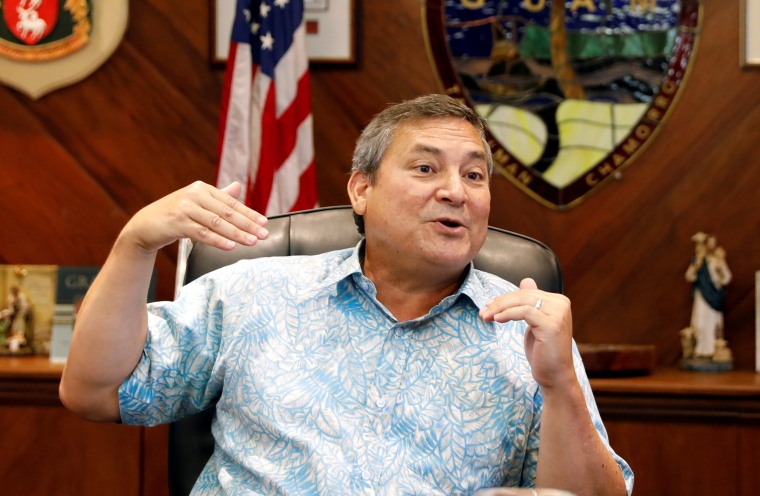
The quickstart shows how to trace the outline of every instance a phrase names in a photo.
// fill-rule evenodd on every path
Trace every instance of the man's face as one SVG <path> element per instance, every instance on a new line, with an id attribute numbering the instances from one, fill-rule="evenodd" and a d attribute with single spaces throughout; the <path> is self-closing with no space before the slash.
<path id="1" fill-rule="evenodd" d="M 433 268 L 446 272 L 459 273 L 477 254 L 485 239 L 490 208 L 490 195 L 487 160 L 478 132 L 471 124 L 456 118 L 435 118 L 403 123 L 396 130 L 393 141 L 386 151 L 373 185 L 364 174 L 354 173 L 349 182 L 349 193 L 355 211 L 364 217 L 366 236 L 367 258 L 373 265 L 384 264 L 421 270 Z"/>

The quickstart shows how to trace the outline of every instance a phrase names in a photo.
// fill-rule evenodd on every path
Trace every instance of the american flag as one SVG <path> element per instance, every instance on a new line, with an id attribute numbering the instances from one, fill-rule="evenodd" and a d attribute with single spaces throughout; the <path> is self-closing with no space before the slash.
<path id="1" fill-rule="evenodd" d="M 303 6 L 303 0 L 237 0 L 222 98 L 217 186 L 222 187 L 236 180 L 242 183 L 245 204 L 265 215 L 314 208 L 317 204 L 308 64 Z"/>

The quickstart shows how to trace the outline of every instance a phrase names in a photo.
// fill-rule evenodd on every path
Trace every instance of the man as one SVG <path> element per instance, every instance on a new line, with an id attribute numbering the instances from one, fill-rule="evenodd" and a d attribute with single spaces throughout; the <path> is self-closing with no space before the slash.
<path id="1" fill-rule="evenodd" d="M 138 211 L 121 232 L 104 267 L 83 302 L 61 386 L 61 398 L 69 408 L 91 419 L 143 424 L 166 422 L 217 403 L 213 432 L 218 446 L 193 490 L 199 494 L 471 494 L 481 488 L 519 485 L 568 489 L 580 495 L 617 495 L 632 490 L 633 476 L 627 464 L 611 451 L 572 338 L 570 303 L 563 295 L 541 292 L 530 278 L 516 286 L 472 267 L 471 262 L 485 240 L 490 204 L 489 179 L 493 162 L 480 119 L 469 108 L 448 97 L 433 94 L 387 108 L 367 126 L 357 144 L 347 190 L 364 239 L 357 247 L 317 256 L 259 259 L 228 266 L 185 287 L 177 302 L 145 306 L 147 291 L 156 250 L 184 236 L 224 249 L 267 241 L 266 218 L 236 202 L 238 183 L 221 190 L 197 182 Z"/>

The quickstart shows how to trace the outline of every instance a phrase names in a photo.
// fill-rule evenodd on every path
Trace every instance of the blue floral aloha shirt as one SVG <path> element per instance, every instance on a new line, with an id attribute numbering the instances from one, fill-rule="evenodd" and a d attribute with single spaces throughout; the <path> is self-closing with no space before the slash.
<path id="1" fill-rule="evenodd" d="M 148 340 L 140 364 L 120 388 L 120 406 L 123 423 L 143 425 L 163 424 L 202 410 L 217 400 L 216 416 L 212 428 L 217 448 L 193 489 L 193 494 L 451 495 L 471 494 L 481 487 L 535 485 L 542 400 L 540 389 L 532 376 L 523 348 L 525 322 L 487 323 L 478 318 L 478 310 L 495 297 L 515 289 L 515 285 L 472 267 L 458 292 L 444 299 L 424 317 L 399 323 L 377 299 L 374 284 L 362 275 L 359 258 L 360 246 L 310 257 L 265 258 L 238 262 L 207 275 L 183 288 L 177 301 L 150 304 Z M 576 368 L 595 427 L 612 453 L 578 353 L 574 345 Z M 634 476 L 626 462 L 615 454 L 630 493 Z"/>

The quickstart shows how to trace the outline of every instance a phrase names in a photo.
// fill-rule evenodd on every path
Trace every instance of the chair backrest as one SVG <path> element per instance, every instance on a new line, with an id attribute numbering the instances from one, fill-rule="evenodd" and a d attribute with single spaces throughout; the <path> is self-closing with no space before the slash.
<path id="1" fill-rule="evenodd" d="M 187 283 L 209 272 L 240 260 L 270 256 L 311 255 L 354 246 L 360 239 L 354 221 L 351 206 L 338 206 L 304 211 L 270 217 L 267 228 L 271 234 L 267 240 L 252 247 L 238 246 L 230 251 L 224 251 L 201 244 L 195 244 L 188 256 L 184 280 Z M 531 238 L 490 226 L 486 241 L 474 262 L 476 268 L 495 274 L 516 284 L 525 277 L 532 277 L 540 288 L 546 291 L 561 293 L 563 289 L 561 268 L 555 255 L 547 246 Z M 213 408 L 171 424 L 169 430 L 169 474 L 170 492 L 172 496 L 184 496 L 188 494 L 214 449 L 214 442 L 209 428 L 214 414 Z"/>

